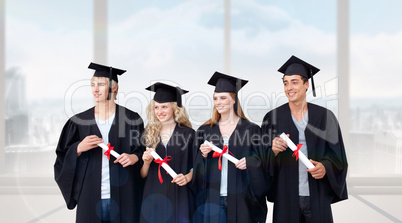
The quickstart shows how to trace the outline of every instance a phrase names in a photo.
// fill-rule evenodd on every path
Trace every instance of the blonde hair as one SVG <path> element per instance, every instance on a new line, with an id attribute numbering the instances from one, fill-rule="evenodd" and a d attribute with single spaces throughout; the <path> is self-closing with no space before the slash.
<path id="1" fill-rule="evenodd" d="M 218 122 L 221 117 L 220 113 L 217 110 L 215 106 L 213 108 L 212 115 L 211 119 L 210 119 L 203 124 L 204 125 L 210 125 L 211 127 Z M 232 100 L 237 100 L 237 110 L 235 110 L 235 114 L 241 118 L 246 119 L 247 121 L 247 119 L 244 114 L 241 107 L 240 102 L 237 97 L 236 93 L 229 92 L 229 95 L 234 99 Z"/>
<path id="2" fill-rule="evenodd" d="M 112 80 L 112 84 L 111 87 L 112 89 L 116 87 L 117 85 L 117 89 L 116 91 L 111 93 L 112 94 L 111 98 L 112 96 L 113 100 L 116 100 L 117 99 L 118 87 L 118 83 L 114 80 Z M 93 76 L 91 79 L 91 83 L 93 82 L 95 78 L 98 78 L 98 80 L 105 80 L 109 88 L 109 78 L 105 77 L 97 77 Z"/>
<path id="3" fill-rule="evenodd" d="M 143 140 L 144 144 L 148 147 L 155 148 L 156 146 L 160 141 L 159 133 L 160 133 L 162 127 L 162 123 L 159 120 L 155 114 L 154 108 L 155 106 L 155 101 L 151 100 L 150 104 L 147 106 L 146 110 L 147 118 L 148 122 L 143 136 Z M 177 102 L 170 102 L 172 106 L 173 110 L 173 117 L 175 122 L 180 126 L 188 126 L 186 127 L 192 128 L 191 122 L 189 121 L 189 117 L 186 110 L 184 106 L 183 107 L 179 107 L 177 106 Z"/>

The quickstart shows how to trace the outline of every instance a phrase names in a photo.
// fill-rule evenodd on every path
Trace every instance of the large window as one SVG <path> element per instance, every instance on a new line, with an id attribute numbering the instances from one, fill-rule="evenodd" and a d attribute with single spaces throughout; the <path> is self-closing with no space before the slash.
<path id="1" fill-rule="evenodd" d="M 399 25 L 402 21 L 402 17 L 395 16 L 402 5 L 399 1 L 356 1 L 351 1 L 350 36 L 350 118 L 351 149 L 349 150 L 350 170 L 350 176 L 402 176 L 402 158 L 401 154 L 402 132 L 402 89 L 398 80 L 401 72 L 400 66 L 402 57 L 402 47 L 401 43 L 402 29 Z"/>
<path id="2" fill-rule="evenodd" d="M 254 122 L 260 124 L 266 112 L 287 102 L 282 83 L 282 74 L 277 71 L 284 62 L 294 55 L 321 69 L 314 77 L 317 96 L 313 98 L 311 87 L 307 94 L 307 101 L 321 105 L 330 109 L 338 116 L 336 60 L 337 51 L 336 44 L 336 1 L 232 1 L 230 6 L 231 14 L 230 32 L 231 36 L 231 72 L 235 75 L 242 75 L 250 81 L 241 93 L 246 114 Z M 314 12 L 308 12 L 315 7 Z"/>
<path id="3" fill-rule="evenodd" d="M 173 84 L 190 91 L 185 97 L 185 104 L 195 128 L 207 120 L 210 115 L 213 88 L 205 83 L 216 70 L 223 71 L 224 49 L 223 5 L 222 1 L 168 1 L 163 3 L 155 1 L 128 1 L 123 3 L 118 1 L 109 1 L 109 53 L 108 57 L 111 64 L 127 69 L 127 73 L 122 76 L 119 92 L 120 93 L 118 102 L 138 112 L 146 121 L 145 108 L 153 94 L 144 89 L 157 81 Z"/>
<path id="4" fill-rule="evenodd" d="M 6 173 L 21 174 L 43 174 L 51 176 L 53 172 L 52 165 L 55 159 L 55 147 L 62 127 L 67 119 L 65 108 L 65 94 L 74 82 L 90 78 L 89 73 L 85 69 L 92 57 L 92 4 L 81 1 L 72 1 L 58 2 L 46 0 L 30 1 L 15 0 L 6 2 L 5 15 L 5 42 L 6 46 L 5 59 L 5 95 L 6 99 L 5 110 L 6 136 L 5 160 Z"/>
<path id="5" fill-rule="evenodd" d="M 93 27 L 107 26 L 107 64 L 128 70 L 120 79 L 118 103 L 137 111 L 146 121 L 145 108 L 152 95 L 143 89 L 156 81 L 169 82 L 191 91 L 184 99 L 195 129 L 210 117 L 213 87 L 205 84 L 215 71 L 226 72 L 250 81 L 242 90 L 239 96 L 247 117 L 259 124 L 267 111 L 286 102 L 281 81 L 281 75 L 276 71 L 291 55 L 295 55 L 320 68 L 321 72 L 314 78 L 318 96 L 313 98 L 310 90 L 307 99 L 329 108 L 338 114 L 336 60 L 335 1 L 320 3 L 308 1 L 302 4 L 295 1 L 282 2 L 276 1 L 172 1 L 165 3 L 134 1 L 109 1 L 107 5 L 107 24 L 93 20 L 93 4 L 74 2 L 57 3 L 41 0 L 29 7 L 38 10 L 21 11 L 22 1 L 13 1 L 7 4 L 6 50 L 6 159 L 7 173 L 39 173 L 52 174 L 51 166 L 54 161 L 54 151 L 61 129 L 67 118 L 93 105 L 89 85 L 91 71 L 86 68 L 93 57 L 93 31 L 97 35 Z M 313 6 L 321 9 L 318 15 L 304 12 Z"/>
<path id="6" fill-rule="evenodd" d="M 399 212 L 390 206 L 396 206 L 401 189 L 402 163 L 402 89 L 399 85 L 400 67 L 402 56 L 402 18 L 399 11 L 402 6 L 399 0 L 330 0 L 326 1 L 314 0 L 180 0 L 158 1 L 123 0 L 63 1 L 40 0 L 32 1 L 17 0 L 5 1 L 5 75 L 5 148 L 0 161 L 4 160 L 6 173 L 0 177 L 0 193 L 5 194 L 11 190 L 13 194 L 9 197 L 1 196 L 29 215 L 22 220 L 15 216 L 10 219 L 23 222 L 34 222 L 43 219 L 73 221 L 74 215 L 60 218 L 58 214 L 66 215 L 67 211 L 52 177 L 56 145 L 62 128 L 67 119 L 93 105 L 89 82 L 93 72 L 86 68 L 91 61 L 103 63 L 128 70 L 119 80 L 119 93 L 117 102 L 137 112 L 146 120 L 145 109 L 152 96 L 145 88 L 157 81 L 173 84 L 190 91 L 183 99 L 195 129 L 211 116 L 213 88 L 206 83 L 215 71 L 225 72 L 250 81 L 240 92 L 239 97 L 246 115 L 251 121 L 260 124 L 266 112 L 286 102 L 280 75 L 277 70 L 292 54 L 322 69 L 315 77 L 317 98 L 308 90 L 307 101 L 321 105 L 333 111 L 338 118 L 347 111 L 348 125 L 341 125 L 344 136 L 348 139 L 349 184 L 350 200 L 334 208 L 335 219 L 362 220 L 356 214 L 355 205 L 365 206 L 363 211 L 371 214 L 366 219 L 381 222 L 385 220 L 398 221 Z M 36 199 L 43 199 L 48 194 L 52 207 L 44 211 L 34 212 Z M 342 53 L 347 54 L 347 62 L 340 60 L 339 30 L 348 34 Z M 93 16 L 98 3 L 104 4 L 106 23 Z M 349 94 L 343 94 L 344 86 L 338 85 L 341 75 L 349 85 Z M 346 27 L 337 26 L 341 16 L 349 16 Z M 349 76 L 343 74 L 340 67 L 348 69 Z M 22 205 L 15 196 L 22 194 Z M 105 45 L 97 44 L 98 38 L 104 41 Z M 393 197 L 377 196 L 386 193 Z M 336 13 L 345 9 L 345 14 Z"/>

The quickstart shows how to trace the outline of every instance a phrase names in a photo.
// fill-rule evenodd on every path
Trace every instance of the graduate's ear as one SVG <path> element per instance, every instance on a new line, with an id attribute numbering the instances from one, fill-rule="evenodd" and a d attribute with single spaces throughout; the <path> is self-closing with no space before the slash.
<path id="1" fill-rule="evenodd" d="M 118 84 L 116 84 L 112 89 L 112 93 L 113 93 L 117 92 L 118 88 Z"/>
<path id="2" fill-rule="evenodd" d="M 304 83 L 306 90 L 307 91 L 309 87 L 309 81 L 308 80 Z"/>

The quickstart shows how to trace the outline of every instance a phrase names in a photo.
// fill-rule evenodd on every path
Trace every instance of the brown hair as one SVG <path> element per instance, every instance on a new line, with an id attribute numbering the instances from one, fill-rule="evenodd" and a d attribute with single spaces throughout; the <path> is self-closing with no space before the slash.
<path id="1" fill-rule="evenodd" d="M 203 124 L 204 125 L 210 125 L 211 127 L 217 122 L 218 122 L 221 117 L 220 113 L 217 110 L 215 106 L 213 108 L 212 115 L 211 119 L 210 119 Z M 235 100 L 237 100 L 237 110 L 235 110 L 235 114 L 241 118 L 246 119 L 247 121 L 247 119 L 244 114 L 242 110 L 242 108 L 238 99 L 236 93 L 229 92 L 229 95 Z"/>
<path id="2" fill-rule="evenodd" d="M 303 84 L 307 82 L 308 82 L 308 78 L 307 78 L 304 76 L 300 75 L 302 80 L 303 80 Z"/>

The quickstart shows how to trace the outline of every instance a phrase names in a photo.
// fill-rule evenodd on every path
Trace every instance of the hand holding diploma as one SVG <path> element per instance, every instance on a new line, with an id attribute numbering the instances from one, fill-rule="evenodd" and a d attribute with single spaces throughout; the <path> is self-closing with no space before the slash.
<path id="1" fill-rule="evenodd" d="M 310 169 L 315 167 L 311 161 L 299 150 L 301 146 L 301 144 L 300 143 L 297 147 L 284 132 L 280 136 L 286 143 L 289 148 L 293 151 L 294 151 L 294 155 L 296 156 L 296 160 L 300 158 L 300 159 L 307 168 Z"/>
<path id="2" fill-rule="evenodd" d="M 181 172 L 180 174 L 176 174 L 178 175 L 174 178 L 173 177 L 172 183 L 176 183 L 177 185 L 182 186 L 186 185 L 189 181 L 187 178 L 188 177 L 183 174 Z"/>
<path id="3" fill-rule="evenodd" d="M 243 158 L 238 161 L 240 162 L 237 162 L 235 166 L 237 166 L 235 167 L 241 170 L 243 170 L 247 169 L 246 160 L 246 159 L 244 156 Z"/>
<path id="4" fill-rule="evenodd" d="M 160 167 L 162 166 L 169 174 L 172 178 L 175 178 L 177 175 L 173 169 L 166 163 L 171 160 L 171 158 L 170 156 L 166 157 L 163 159 L 157 154 L 155 150 L 151 149 L 150 152 L 150 153 L 155 160 L 153 161 L 159 164 L 159 167 L 158 174 L 160 182 L 163 183 L 163 180 L 160 173 Z"/>
<path id="5" fill-rule="evenodd" d="M 207 158 L 208 154 L 212 151 L 212 147 L 208 144 L 203 143 L 203 144 L 200 145 L 200 148 L 199 148 L 203 157 L 203 158 Z"/>
<path id="6" fill-rule="evenodd" d="M 279 137 L 275 137 L 272 142 L 272 150 L 275 155 L 275 157 L 281 152 L 286 151 L 287 147 L 288 147 L 286 141 L 283 139 Z M 286 136 L 289 137 L 289 134 Z"/>
<path id="7" fill-rule="evenodd" d="M 315 166 L 314 168 L 308 169 L 306 170 L 311 174 L 314 179 L 321 179 L 325 176 L 326 172 L 325 166 L 321 163 L 310 159 L 310 160 Z"/>
<path id="8" fill-rule="evenodd" d="M 114 151 L 114 147 L 111 146 L 109 142 L 106 146 L 104 143 L 98 143 L 100 144 L 96 144 L 100 147 L 105 151 L 104 155 L 106 155 L 110 161 L 110 155 L 115 156 L 113 157 L 117 158 L 121 155 L 119 154 L 118 153 Z"/>
<path id="9" fill-rule="evenodd" d="M 85 152 L 98 147 L 98 144 L 103 143 L 103 139 L 98 137 L 97 135 L 89 135 L 91 136 L 87 136 L 78 144 L 77 149 L 77 157 L 79 157 L 83 151 L 84 152 Z"/>
<path id="10" fill-rule="evenodd" d="M 143 163 L 148 165 L 148 166 L 152 163 L 153 159 L 152 155 L 149 153 L 154 149 L 152 149 L 148 147 L 147 147 L 143 154 L 142 159 L 145 162 Z"/>
<path id="11" fill-rule="evenodd" d="M 210 142 L 206 140 L 205 139 L 204 143 L 212 147 L 212 150 L 215 151 L 214 156 L 217 157 L 221 157 L 223 156 L 230 161 L 235 164 L 236 164 L 240 161 L 238 159 L 228 153 L 227 154 L 225 149 L 223 150 L 219 148 Z"/>
<path id="12" fill-rule="evenodd" d="M 131 166 L 129 165 L 133 165 L 140 159 L 134 154 L 130 154 L 124 153 L 117 157 L 114 163 L 119 163 L 124 167 Z"/>

